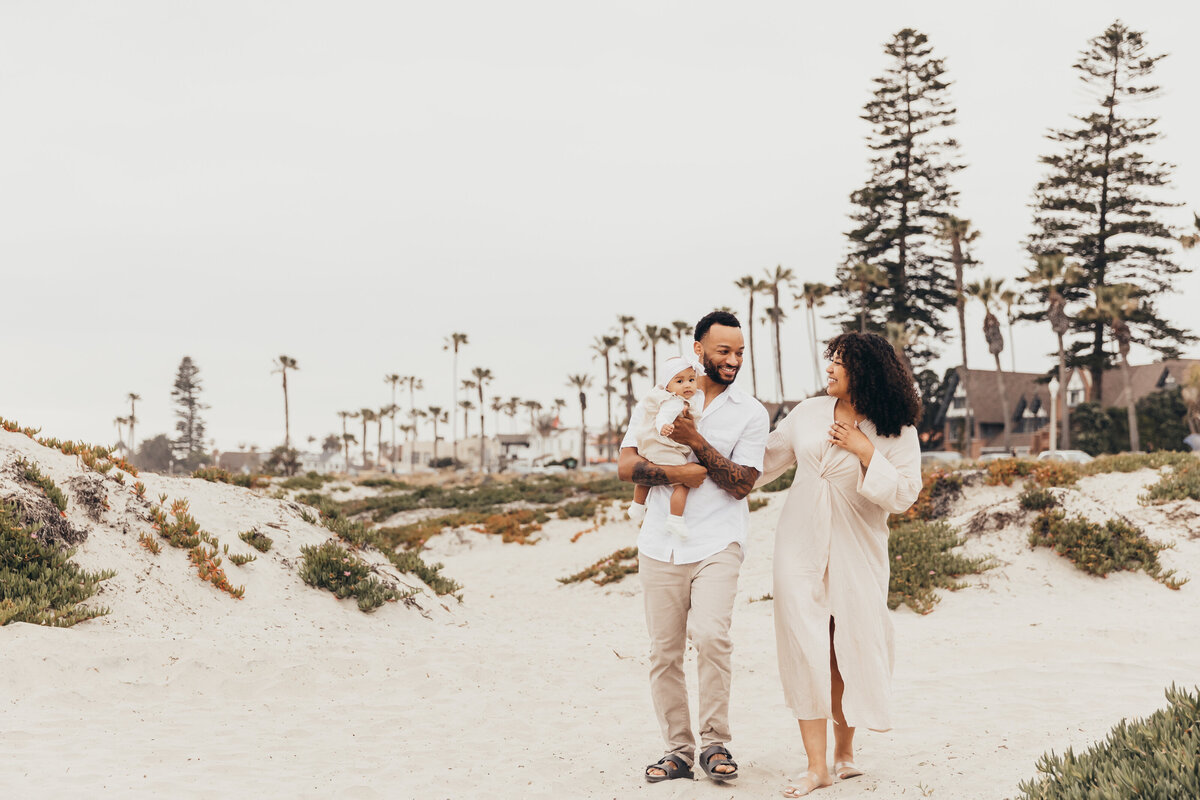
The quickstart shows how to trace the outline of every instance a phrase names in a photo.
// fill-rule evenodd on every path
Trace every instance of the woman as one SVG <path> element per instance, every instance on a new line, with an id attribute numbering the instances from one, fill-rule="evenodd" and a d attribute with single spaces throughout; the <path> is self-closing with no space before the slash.
<path id="1" fill-rule="evenodd" d="M 774 562 L 774 604 L 779 665 L 786 703 L 797 716 L 808 761 L 807 773 L 783 791 L 786 797 L 800 797 L 833 783 L 826 759 L 828 719 L 833 719 L 835 773 L 841 780 L 863 774 L 852 760 L 855 728 L 890 729 L 890 684 L 894 654 L 893 631 L 886 603 L 889 583 L 888 514 L 907 511 L 921 490 L 920 449 L 915 425 L 922 410 L 911 375 L 883 336 L 849 332 L 833 339 L 827 349 L 827 396 L 809 398 L 795 408 L 769 437 L 761 486 L 795 463 L 797 471 L 778 525 Z"/>

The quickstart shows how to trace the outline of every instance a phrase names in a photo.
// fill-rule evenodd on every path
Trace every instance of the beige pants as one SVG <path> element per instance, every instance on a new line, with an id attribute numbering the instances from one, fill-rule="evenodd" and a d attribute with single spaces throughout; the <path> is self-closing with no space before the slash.
<path id="1" fill-rule="evenodd" d="M 647 624 L 651 646 L 650 684 L 653 702 L 667 746 L 666 754 L 678 754 L 690 764 L 694 762 L 695 742 L 690 723 L 688 697 L 683 666 L 684 655 L 689 634 L 698 654 L 700 736 L 702 749 L 714 743 L 726 744 L 731 738 L 728 721 L 732 644 L 730 628 L 738 576 L 743 557 L 740 545 L 732 542 L 726 549 L 700 562 L 678 565 L 639 556 L 639 573 L 644 592 Z"/>

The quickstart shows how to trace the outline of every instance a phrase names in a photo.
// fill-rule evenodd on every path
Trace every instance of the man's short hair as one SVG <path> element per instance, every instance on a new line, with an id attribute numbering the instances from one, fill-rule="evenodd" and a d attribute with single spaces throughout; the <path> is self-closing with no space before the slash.
<path id="1" fill-rule="evenodd" d="M 713 311 L 701 318 L 695 326 L 694 333 L 694 340 L 700 342 L 714 324 L 721 325 L 729 327 L 740 328 L 740 324 L 737 318 L 731 313 L 723 311 Z"/>

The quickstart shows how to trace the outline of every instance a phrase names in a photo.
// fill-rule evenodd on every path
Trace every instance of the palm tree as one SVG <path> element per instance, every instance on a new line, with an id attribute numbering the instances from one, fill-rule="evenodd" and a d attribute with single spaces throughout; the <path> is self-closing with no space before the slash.
<path id="1" fill-rule="evenodd" d="M 376 414 L 372 409 L 366 408 L 362 408 L 358 413 L 358 417 L 362 419 L 363 427 L 362 452 L 362 460 L 364 471 L 367 467 L 367 439 L 368 423 L 376 419 Z"/>
<path id="2" fill-rule="evenodd" d="M 977 298 L 984 304 L 986 312 L 983 328 L 990 352 L 995 359 L 998 391 L 1000 396 L 1003 418 L 1004 443 L 1006 450 L 1010 450 L 1010 424 L 1008 402 L 1000 355 L 1004 347 L 1004 341 L 1000 329 L 1000 323 L 992 311 L 992 305 L 1002 290 L 1003 281 L 988 277 L 981 282 L 974 283 L 967 287 L 968 294 Z"/>
<path id="3" fill-rule="evenodd" d="M 1096 306 L 1096 314 L 1108 319 L 1121 357 L 1121 368 L 1124 384 L 1124 401 L 1126 406 L 1129 429 L 1130 450 L 1136 452 L 1140 450 L 1140 440 L 1136 410 L 1136 404 L 1133 396 L 1128 356 L 1132 340 L 1132 335 L 1126 321 L 1132 313 L 1136 312 L 1139 305 L 1137 289 L 1129 284 L 1112 284 L 1097 287 Z"/>
<path id="4" fill-rule="evenodd" d="M 859 261 L 851 266 L 846 277 L 841 284 L 842 289 L 851 293 L 857 293 L 860 298 L 860 332 L 866 332 L 867 326 L 867 313 L 873 289 L 887 286 L 887 271 L 863 261 Z"/>
<path id="5" fill-rule="evenodd" d="M 624 315 L 618 315 L 618 326 L 620 330 L 621 350 L 622 353 L 628 353 L 627 342 L 627 334 L 630 327 L 636 330 L 635 321 L 635 317 Z"/>
<path id="6" fill-rule="evenodd" d="M 766 270 L 767 277 L 763 293 L 769 296 L 772 301 L 772 305 L 767 311 L 768 317 L 772 323 L 772 343 L 774 351 L 777 385 L 778 402 L 783 402 L 784 392 L 782 371 L 780 326 L 786 315 L 780 304 L 780 289 L 785 286 L 790 287 L 794 286 L 795 276 L 791 269 L 787 269 L 777 266 L 773 272 Z"/>
<path id="7" fill-rule="evenodd" d="M 466 399 L 459 402 L 459 406 L 463 412 L 464 427 L 463 428 L 463 439 L 469 439 L 468 430 L 469 432 L 469 414 L 475 407 L 474 403 L 469 399 Z M 457 455 L 455 454 L 455 459 L 457 459 Z"/>
<path id="8" fill-rule="evenodd" d="M 817 332 L 815 308 L 823 304 L 825 298 L 832 292 L 832 288 L 825 284 L 817 282 L 805 282 L 802 287 L 802 294 L 797 299 L 796 308 L 799 308 L 800 300 L 804 302 L 809 330 L 810 348 L 814 371 L 815 391 L 820 391 L 822 383 L 821 377 L 819 340 Z"/>
<path id="9" fill-rule="evenodd" d="M 918 327 L 908 327 L 903 323 L 888 321 L 885 325 L 885 336 L 893 348 L 897 356 L 911 374 L 912 368 L 911 362 L 906 351 L 919 340 L 921 333 Z"/>
<path id="10" fill-rule="evenodd" d="M 966 295 L 964 287 L 964 275 L 965 267 L 973 262 L 964 251 L 964 246 L 973 243 L 980 233 L 972 228 L 970 221 L 950 216 L 943 220 L 940 236 L 943 240 L 948 241 L 951 247 L 951 259 L 955 269 L 955 281 L 956 307 L 959 325 L 961 353 L 961 378 L 964 395 L 964 439 L 966 452 L 971 453 L 976 426 L 972 409 L 968 366 L 965 315 Z"/>
<path id="11" fill-rule="evenodd" d="M 350 472 L 349 451 L 351 445 L 357 443 L 357 438 L 351 433 L 347 432 L 343 434 L 343 439 L 346 455 L 346 468 L 348 474 Z"/>
<path id="12" fill-rule="evenodd" d="M 272 371 L 282 373 L 282 382 L 285 404 L 285 440 L 284 444 L 286 449 L 290 449 L 290 422 L 288 396 L 287 373 L 289 369 L 294 370 L 299 369 L 296 360 L 286 355 L 280 355 L 277 359 L 276 368 Z"/>
<path id="13" fill-rule="evenodd" d="M 142 399 L 137 393 L 129 393 L 127 396 L 131 404 L 131 410 L 127 421 L 129 428 L 129 434 L 128 453 L 131 454 L 136 450 L 135 429 L 135 424 L 137 421 L 135 410 L 135 406 L 136 402 Z"/>
<path id="14" fill-rule="evenodd" d="M 510 417 L 510 430 L 514 435 L 516 432 L 516 426 L 515 421 L 521 401 L 519 397 L 513 396 L 503 403 L 503 409 L 505 414 Z"/>
<path id="15" fill-rule="evenodd" d="M 536 432 L 536 413 L 542 409 L 542 404 L 535 400 L 524 400 L 521 404 L 529 413 L 531 429 L 530 427 L 531 432 Z"/>
<path id="16" fill-rule="evenodd" d="M 407 385 L 410 396 L 410 406 L 409 415 L 412 422 L 412 426 L 410 430 L 410 441 L 411 447 L 415 449 L 415 438 L 417 431 L 417 410 L 415 406 L 415 390 L 423 390 L 423 380 L 414 376 L 402 376 L 400 382 L 401 385 Z"/>
<path id="17" fill-rule="evenodd" d="M 485 432 L 484 422 L 485 418 L 484 392 L 485 386 L 494 380 L 490 369 L 476 367 L 472 369 L 473 382 L 478 393 L 480 420 L 480 472 L 484 472 Z"/>
<path id="18" fill-rule="evenodd" d="M 682 341 L 683 342 L 685 336 L 690 336 L 694 330 L 692 325 L 685 321 L 676 320 L 671 323 L 671 326 L 674 330 L 680 356 L 684 354 Z"/>
<path id="19" fill-rule="evenodd" d="M 504 409 L 504 401 L 498 396 L 492 396 L 489 408 L 494 412 L 494 422 L 497 436 L 499 436 L 500 424 L 500 414 Z"/>
<path id="20" fill-rule="evenodd" d="M 1181 391 L 1181 396 L 1187 410 L 1187 423 L 1191 434 L 1200 433 L 1200 365 L 1193 364 L 1186 372 Z M 1197 225 L 1200 227 L 1200 220 Z"/>
<path id="21" fill-rule="evenodd" d="M 382 432 L 383 422 L 390 412 L 391 406 L 383 406 L 376 412 L 377 434 L 377 451 L 376 468 L 382 462 L 383 458 Z"/>
<path id="22" fill-rule="evenodd" d="M 354 412 L 344 411 L 339 411 L 337 415 L 341 418 L 343 431 L 342 438 L 345 448 L 345 463 L 347 472 L 349 472 L 350 464 L 350 456 L 349 451 L 350 435 L 347 430 L 347 420 L 358 416 Z"/>
<path id="23" fill-rule="evenodd" d="M 763 281 L 757 279 L 752 275 L 745 275 L 734 282 L 736 288 L 746 290 L 748 297 L 748 313 L 747 320 L 750 369 L 752 382 L 752 392 L 757 398 L 756 361 L 754 353 L 754 304 L 755 296 L 767 289 L 767 284 Z"/>
<path id="24" fill-rule="evenodd" d="M 452 379 L 453 401 L 450 407 L 452 411 L 457 405 L 459 383 L 457 376 L 458 352 L 461 345 L 469 344 L 467 334 L 456 331 L 445 338 L 443 349 L 453 351 Z M 452 422 L 452 453 L 456 453 L 457 447 L 457 424 L 456 416 Z"/>
<path id="25" fill-rule="evenodd" d="M 567 384 L 578 390 L 578 394 L 581 411 L 581 444 L 580 467 L 587 467 L 587 445 L 586 412 L 587 403 L 586 398 L 586 390 L 591 386 L 592 380 L 589 375 L 569 375 Z"/>
<path id="26" fill-rule="evenodd" d="M 607 456 L 610 462 L 613 458 L 612 396 L 616 390 L 612 382 L 610 353 L 612 349 L 620 343 L 619 337 L 611 335 L 603 335 L 595 338 L 592 345 L 593 357 L 603 357 L 605 367 L 605 383 L 604 387 L 606 402 L 606 437 L 608 441 L 608 452 Z"/>
<path id="27" fill-rule="evenodd" d="M 1006 316 L 1009 336 L 1010 350 L 1010 371 L 1016 373 L 1015 362 L 1015 340 L 1013 334 L 1013 326 L 1016 319 L 1016 313 L 1015 309 L 1019 302 L 1019 296 L 1017 292 L 1011 289 L 1006 289 L 1000 293 L 999 300 L 1005 307 Z"/>
<path id="28" fill-rule="evenodd" d="M 1065 267 L 1065 257 L 1061 254 L 1035 256 L 1035 266 L 1023 278 L 1036 287 L 1045 287 L 1048 293 L 1048 320 L 1057 338 L 1058 344 L 1058 382 L 1064 397 L 1062 405 L 1060 445 L 1061 449 L 1070 449 L 1070 410 L 1066 366 L 1066 355 L 1064 338 L 1070 327 L 1070 318 L 1065 311 L 1066 300 L 1060 290 L 1065 288 L 1077 277 L 1076 269 Z"/>
<path id="29" fill-rule="evenodd" d="M 631 418 L 632 412 L 636 400 L 633 390 L 632 378 L 636 376 L 645 378 L 648 374 L 645 366 L 637 364 L 633 359 L 626 358 L 617 362 L 616 367 L 622 374 L 622 379 L 626 388 L 625 400 L 627 415 L 623 427 L 627 427 Z"/>
<path id="30" fill-rule="evenodd" d="M 461 390 L 468 394 L 468 403 L 469 401 L 469 396 L 476 390 L 477 386 L 476 381 L 469 379 L 465 379 L 460 382 Z M 454 469 L 458 469 L 457 454 L 457 444 L 455 443 L 453 454 L 455 461 Z M 468 427 L 466 423 L 467 416 L 464 413 L 464 428 L 463 439 L 469 438 L 466 431 Z M 458 407 L 463 407 L 463 402 L 458 403 Z M 474 408 L 473 403 L 470 408 Z"/>
<path id="31" fill-rule="evenodd" d="M 398 374 L 389 374 L 384 377 L 384 382 L 391 386 L 392 392 L 390 410 L 392 433 L 392 457 L 390 460 L 392 474 L 396 473 L 397 450 L 396 447 L 396 426 L 395 419 L 398 408 L 396 400 L 396 393 L 397 385 L 402 381 L 402 377 Z"/>
<path id="32" fill-rule="evenodd" d="M 431 421 L 433 430 L 433 462 L 435 469 L 438 461 L 438 426 L 439 422 L 444 423 L 448 421 L 448 414 L 442 407 L 436 406 L 430 406 L 428 409 L 428 415 Z"/>
<path id="33" fill-rule="evenodd" d="M 657 345 L 660 341 L 670 343 L 672 336 L 669 329 L 648 323 L 638 333 L 644 349 L 649 350 L 651 357 L 651 379 L 657 385 L 656 367 L 657 363 Z"/>
<path id="34" fill-rule="evenodd" d="M 124 440 L 124 427 L 128 422 L 130 418 L 118 416 L 114 418 L 114 423 L 116 427 L 118 436 L 117 443 L 117 448 L 125 450 L 127 456 L 130 456 L 130 451 Z"/>

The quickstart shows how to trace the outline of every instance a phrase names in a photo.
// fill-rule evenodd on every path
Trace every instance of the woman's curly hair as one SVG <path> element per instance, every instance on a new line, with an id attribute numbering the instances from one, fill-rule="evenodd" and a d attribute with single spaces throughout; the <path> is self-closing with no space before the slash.
<path id="1" fill-rule="evenodd" d="M 872 422 L 881 436 L 898 436 L 905 425 L 916 425 L 921 416 L 922 406 L 911 372 L 900 360 L 891 344 L 882 336 L 872 333 L 849 332 L 838 335 L 828 343 L 825 353 L 826 360 L 839 356 L 849 381 L 849 398 L 854 408 Z"/>

